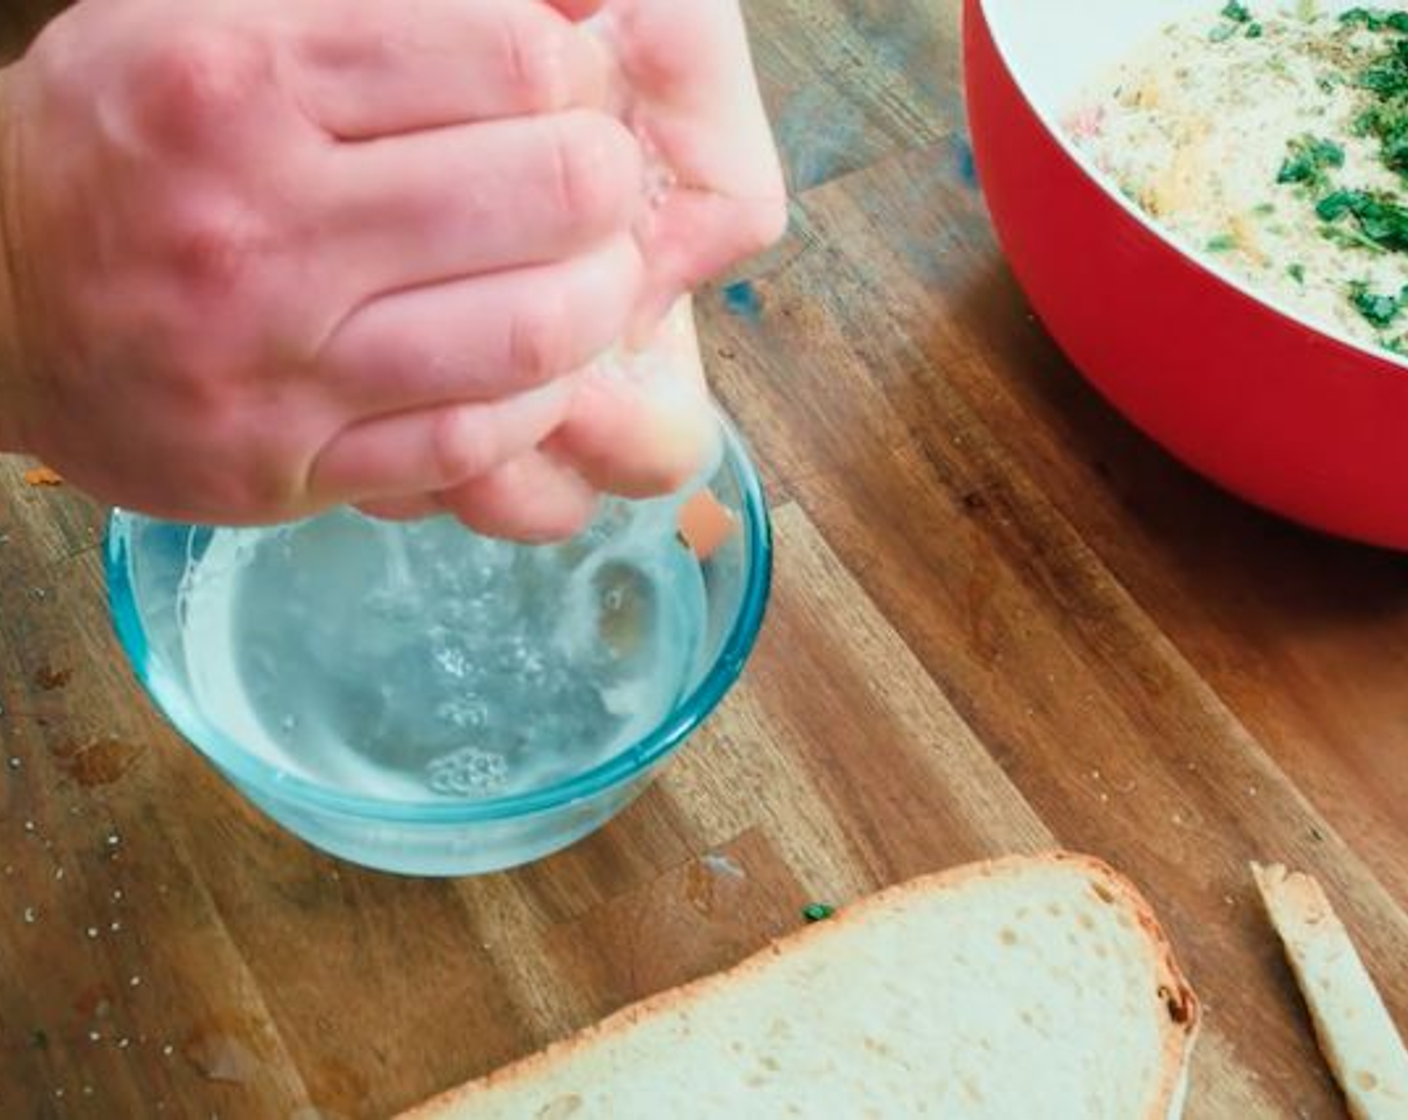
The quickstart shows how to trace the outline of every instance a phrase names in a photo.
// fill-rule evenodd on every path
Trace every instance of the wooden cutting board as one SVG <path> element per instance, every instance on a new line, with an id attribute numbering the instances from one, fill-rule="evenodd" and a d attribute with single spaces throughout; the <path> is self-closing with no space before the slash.
<path id="1" fill-rule="evenodd" d="M 378 1117 L 521 1055 L 640 996 L 731 963 L 800 921 L 805 902 L 842 903 L 894 880 L 986 855 L 1064 845 L 1097 853 L 1135 878 L 1159 907 L 1210 1013 L 1193 1075 L 1191 1116 L 1339 1116 L 1341 1107 L 1244 868 L 1248 858 L 1284 859 L 1319 875 L 1357 937 L 1401 1024 L 1408 1017 L 1408 561 L 1313 537 L 1243 507 L 1183 471 L 1102 406 L 1034 323 L 995 248 L 962 132 L 956 3 L 951 0 L 756 0 L 748 6 L 767 94 L 797 196 L 787 243 L 699 301 L 712 379 L 765 465 L 778 531 L 777 590 L 764 637 L 740 689 L 652 791 L 608 830 L 563 855 L 517 873 L 451 883 L 405 881 L 356 870 L 310 851 L 248 810 L 152 713 L 126 671 L 107 626 L 97 550 L 101 513 L 73 491 L 26 487 L 19 460 L 0 464 L 0 1116 Z M 0 25 L 16 48 L 46 12 L 43 3 L 7 4 Z"/>

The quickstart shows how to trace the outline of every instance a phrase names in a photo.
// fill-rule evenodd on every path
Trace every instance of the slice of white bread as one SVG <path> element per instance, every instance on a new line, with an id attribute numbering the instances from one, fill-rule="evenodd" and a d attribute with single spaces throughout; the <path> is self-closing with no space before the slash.
<path id="1" fill-rule="evenodd" d="M 732 969 L 621 1010 L 590 1030 L 406 1113 L 417 1120 L 683 1120 L 806 1117 L 1102 1118 L 1133 1120 L 1180 1116 L 1199 1010 L 1149 906 L 1130 883 L 1097 860 L 1063 853 L 971 865 L 888 890 L 780 942 Z"/>
<path id="2" fill-rule="evenodd" d="M 1283 943 L 1288 958 L 1311 1015 L 1321 1049 L 1345 1095 L 1352 1116 L 1360 1120 L 1404 1120 L 1408 1115 L 1408 1054 L 1382 998 L 1319 882 L 1304 873 L 1290 873 L 1283 865 L 1253 865 L 1252 872 L 1270 918 Z"/>

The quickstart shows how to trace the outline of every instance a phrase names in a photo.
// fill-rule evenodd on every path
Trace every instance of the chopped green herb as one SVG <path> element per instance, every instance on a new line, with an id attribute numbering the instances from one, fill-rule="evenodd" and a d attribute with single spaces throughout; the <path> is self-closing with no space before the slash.
<path id="1" fill-rule="evenodd" d="M 1365 237 L 1358 230 L 1348 226 L 1327 224 L 1320 227 L 1318 231 L 1323 238 L 1343 248 L 1366 250 L 1375 254 L 1381 254 L 1387 251 L 1374 242 Z"/>
<path id="2" fill-rule="evenodd" d="M 1346 11 L 1340 15 L 1340 21 L 1347 26 L 1360 26 L 1375 32 L 1390 30 L 1408 33 L 1408 12 L 1398 11 L 1391 12 L 1379 9 L 1357 7 Z"/>
<path id="3" fill-rule="evenodd" d="M 1205 249 L 1211 253 L 1223 253 L 1235 250 L 1238 246 L 1238 240 L 1231 234 L 1220 234 L 1210 239 L 1206 244 Z"/>
<path id="4" fill-rule="evenodd" d="M 1253 209 L 1253 213 L 1259 216 L 1269 216 L 1275 213 L 1275 206 L 1271 203 L 1268 202 L 1259 204 Z"/>
<path id="5" fill-rule="evenodd" d="M 1305 281 L 1305 271 L 1304 266 L 1298 263 L 1293 263 L 1287 267 L 1287 274 L 1297 283 L 1303 285 Z"/>
<path id="6" fill-rule="evenodd" d="M 1408 180 L 1408 38 L 1397 38 L 1357 75 L 1356 85 L 1373 96 L 1373 102 L 1355 119 L 1354 128 L 1358 135 L 1370 137 L 1378 140 L 1381 158 L 1386 167 Z M 1408 36 L 1408 12 L 1393 13 L 1402 18 L 1395 22 L 1385 15 L 1386 26 Z"/>
<path id="7" fill-rule="evenodd" d="M 1220 15 L 1226 22 L 1220 26 L 1221 35 L 1214 31 L 1213 41 L 1222 41 L 1234 35 L 1239 29 L 1243 30 L 1246 38 L 1253 39 L 1261 38 L 1264 32 L 1263 24 L 1254 20 L 1248 8 L 1237 0 L 1229 0 L 1221 10 Z"/>
<path id="8" fill-rule="evenodd" d="M 802 915 L 806 922 L 814 924 L 828 919 L 834 916 L 836 907 L 823 903 L 812 903 L 803 908 Z"/>
<path id="9" fill-rule="evenodd" d="M 1281 184 L 1304 183 L 1318 188 L 1324 185 L 1326 170 L 1342 168 L 1345 162 L 1345 153 L 1342 146 L 1330 139 L 1320 138 L 1308 134 L 1287 142 L 1288 154 L 1277 175 L 1277 182 Z"/>
<path id="10" fill-rule="evenodd" d="M 1319 201 L 1316 206 L 1316 214 L 1324 221 L 1335 221 L 1352 211 L 1357 199 L 1364 192 L 1358 192 L 1346 190 L 1337 190 Z"/>
<path id="11" fill-rule="evenodd" d="M 1357 85 L 1386 101 L 1400 97 L 1408 88 L 1408 61 L 1401 41 L 1380 55 L 1358 76 Z"/>
<path id="12" fill-rule="evenodd" d="M 1408 304 L 1408 285 L 1397 296 L 1374 293 L 1363 281 L 1350 284 L 1350 300 L 1365 320 L 1375 327 L 1382 329 L 1392 325 Z"/>
<path id="13" fill-rule="evenodd" d="M 1347 216 L 1353 216 L 1357 231 L 1364 239 L 1382 250 L 1392 252 L 1408 252 L 1408 210 L 1388 196 L 1359 190 L 1336 190 L 1321 200 L 1316 207 L 1316 214 L 1326 223 L 1337 223 Z"/>

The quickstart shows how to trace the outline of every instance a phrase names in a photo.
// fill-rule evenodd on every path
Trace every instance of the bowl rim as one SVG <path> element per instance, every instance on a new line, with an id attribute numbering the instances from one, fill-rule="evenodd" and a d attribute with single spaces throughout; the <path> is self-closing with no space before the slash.
<path id="1" fill-rule="evenodd" d="M 253 754 L 208 721 L 178 691 L 162 685 L 140 616 L 126 562 L 127 547 L 119 525 L 129 512 L 115 507 L 107 519 L 103 550 L 110 620 L 134 674 L 159 713 L 197 753 L 249 796 L 274 799 L 292 806 L 362 819 L 375 824 L 425 824 L 446 826 L 516 820 L 583 803 L 648 773 L 683 744 L 723 700 L 740 675 L 757 641 L 770 596 L 772 576 L 772 526 L 762 482 L 741 438 L 730 422 L 723 418 L 724 464 L 734 475 L 740 488 L 744 549 L 748 569 L 738 611 L 704 678 L 678 701 L 652 731 L 588 771 L 542 789 L 476 801 L 393 801 L 353 795 L 279 769 Z"/>
<path id="2" fill-rule="evenodd" d="M 1034 117 L 1055 144 L 1097 188 L 1103 196 L 1140 226 L 1143 231 L 1183 259 L 1231 289 L 1294 326 L 1346 348 L 1378 365 L 1380 372 L 1392 371 L 1396 376 L 1408 368 L 1408 357 L 1358 339 L 1335 325 L 1320 320 L 1267 293 L 1212 256 L 1182 242 L 1126 196 L 1110 176 L 1081 149 L 1063 128 L 1057 107 L 1034 95 L 1021 67 L 1012 60 L 1007 22 L 990 13 L 994 0 L 970 0 L 986 28 L 998 61 Z M 1090 74 L 1092 82 L 1099 74 Z"/>

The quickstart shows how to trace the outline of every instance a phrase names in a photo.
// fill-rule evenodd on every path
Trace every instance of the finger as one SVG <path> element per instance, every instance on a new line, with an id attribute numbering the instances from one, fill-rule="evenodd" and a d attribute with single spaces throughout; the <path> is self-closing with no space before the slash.
<path id="1" fill-rule="evenodd" d="M 380 520 L 392 522 L 401 522 L 419 520 L 445 513 L 443 506 L 434 495 L 426 494 L 402 498 L 386 499 L 357 503 L 356 508 L 365 515 Z"/>
<path id="2" fill-rule="evenodd" d="M 451 405 L 379 417 L 356 423 L 335 436 L 315 459 L 308 481 L 308 492 L 321 502 L 367 502 L 442 490 L 491 471 L 542 442 L 564 420 L 573 386 L 566 378 L 524 394 L 491 403 Z"/>
<path id="3" fill-rule="evenodd" d="M 385 296 L 362 307 L 338 329 L 324 349 L 319 365 L 331 389 L 355 415 L 365 415 L 460 401 L 484 400 L 508 396 L 585 366 L 621 335 L 638 299 L 643 267 L 632 238 L 619 235 L 591 252 L 560 263 L 487 275 Z"/>
<path id="4" fill-rule="evenodd" d="M 666 322 L 648 352 L 617 365 L 602 362 L 578 382 L 566 422 L 553 435 L 546 446 L 599 489 L 629 497 L 642 498 L 675 491 L 695 476 L 716 453 L 721 435 L 704 379 L 688 304 L 682 303 Z"/>
<path id="5" fill-rule="evenodd" d="M 773 243 L 784 232 L 787 216 L 785 184 L 751 61 L 746 27 L 736 0 L 684 5 L 674 0 L 631 0 L 600 27 L 629 87 L 637 93 L 631 122 L 669 173 L 670 185 L 643 214 L 638 230 L 650 272 L 644 317 L 648 322 L 682 293 Z"/>
<path id="6" fill-rule="evenodd" d="M 593 518 L 598 502 L 598 492 L 574 471 L 544 452 L 533 451 L 517 458 L 493 472 L 474 479 L 438 496 L 442 506 L 473 530 L 486 535 L 536 544 L 565 540 L 584 530 Z"/>
<path id="7" fill-rule="evenodd" d="M 577 111 L 510 122 L 491 122 L 334 148 L 325 165 L 326 185 L 313 187 L 328 210 L 338 267 L 350 271 L 371 295 L 478 274 L 562 260 L 629 228 L 641 206 L 641 161 L 637 141 L 621 123 L 603 114 Z"/>
<path id="8" fill-rule="evenodd" d="M 602 46 L 571 23 L 572 16 L 544 5 L 513 0 L 479 0 L 471 5 L 453 0 L 430 0 L 410 5 L 390 0 L 365 0 L 351 5 L 342 0 L 326 0 L 300 7 L 304 16 L 294 42 L 294 80 L 301 107 L 326 131 L 341 139 L 364 139 L 477 121 L 552 112 L 573 106 L 596 107 L 605 95 L 608 66 Z"/>
<path id="9" fill-rule="evenodd" d="M 784 231 L 787 218 L 786 203 L 780 200 L 731 198 L 715 192 L 676 188 L 644 220 L 636 235 L 648 262 L 639 304 L 627 331 L 634 340 L 649 335 L 684 293 L 690 292 L 773 243 Z"/>
<path id="10" fill-rule="evenodd" d="M 637 92 L 639 121 L 686 186 L 717 185 L 740 197 L 772 197 L 782 195 L 780 166 L 751 57 L 747 30 L 737 0 L 682 5 L 676 0 L 631 0 L 598 28 L 628 83 Z"/>

